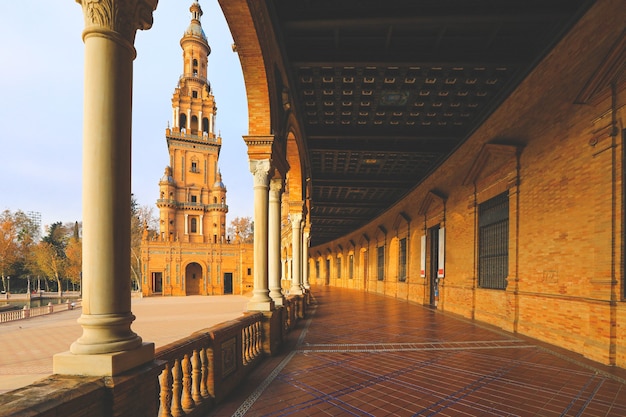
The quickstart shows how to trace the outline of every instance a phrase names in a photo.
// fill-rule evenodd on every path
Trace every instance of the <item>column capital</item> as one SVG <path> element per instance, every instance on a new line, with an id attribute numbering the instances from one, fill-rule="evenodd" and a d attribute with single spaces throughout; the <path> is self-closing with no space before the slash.
<path id="1" fill-rule="evenodd" d="M 83 32 L 83 40 L 87 36 L 94 33 L 98 33 L 121 39 L 125 43 L 134 51 L 134 42 L 137 29 L 145 30 L 150 29 L 153 23 L 153 18 L 152 14 L 157 6 L 158 0 L 75 0 L 82 6 L 85 22 L 85 28 Z"/>
<path id="2" fill-rule="evenodd" d="M 284 182 L 282 178 L 272 178 L 270 181 L 270 191 L 278 192 L 282 191 L 283 185 Z"/>
<path id="3" fill-rule="evenodd" d="M 303 218 L 303 214 L 298 212 L 292 212 L 289 214 L 292 224 L 292 225 L 297 224 L 298 224 L 298 228 Z"/>
<path id="4" fill-rule="evenodd" d="M 249 163 L 250 170 L 253 175 L 254 179 L 254 187 L 259 186 L 268 187 L 269 175 L 271 167 L 271 163 L 269 159 L 265 159 L 263 160 L 250 160 Z"/>

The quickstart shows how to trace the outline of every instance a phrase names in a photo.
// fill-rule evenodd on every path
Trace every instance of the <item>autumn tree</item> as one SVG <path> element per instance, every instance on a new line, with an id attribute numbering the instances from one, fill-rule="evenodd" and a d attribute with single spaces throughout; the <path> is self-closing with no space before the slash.
<path id="1" fill-rule="evenodd" d="M 251 217 L 237 217 L 232 220 L 228 229 L 228 233 L 232 238 L 233 240 L 238 241 L 242 243 L 252 243 L 253 241 L 254 224 Z"/>
<path id="2" fill-rule="evenodd" d="M 130 275 L 133 288 L 137 290 L 141 289 L 141 274 L 142 270 L 141 251 L 141 244 L 145 230 L 148 234 L 148 238 L 152 238 L 157 232 L 158 225 L 158 221 L 154 216 L 152 206 L 139 206 L 132 195 L 131 200 L 131 260 L 130 264 L 131 268 Z"/>
<path id="3" fill-rule="evenodd" d="M 31 249 L 39 237 L 39 232 L 38 225 L 29 217 L 23 212 L 18 210 L 14 213 L 8 210 L 4 210 L 0 215 L 0 275 L 2 280 L 3 290 L 7 291 L 6 277 L 10 274 L 23 269 L 27 263 Z"/>
<path id="4" fill-rule="evenodd" d="M 65 251 L 70 237 L 73 236 L 74 228 L 72 224 L 64 225 L 60 222 L 55 222 L 47 228 L 47 235 L 43 237 L 41 241 L 34 249 L 34 257 L 36 266 L 43 274 L 46 277 L 57 282 L 59 294 L 62 292 L 62 288 L 61 279 L 64 277 L 68 263 Z"/>

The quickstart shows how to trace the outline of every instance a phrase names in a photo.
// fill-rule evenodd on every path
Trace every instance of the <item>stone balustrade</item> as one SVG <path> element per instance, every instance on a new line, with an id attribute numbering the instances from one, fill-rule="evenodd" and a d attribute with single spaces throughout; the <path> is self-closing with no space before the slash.
<path id="1" fill-rule="evenodd" d="M 45 306 L 35 307 L 29 308 L 25 305 L 23 309 L 0 312 L 0 323 L 2 323 L 34 317 L 72 309 L 80 307 L 80 300 L 70 301 L 65 303 L 55 304 L 50 303 Z"/>
<path id="2" fill-rule="evenodd" d="M 53 375 L 28 386 L 0 395 L 0 410 L 7 415 L 26 415 L 36 417 L 59 415 L 71 417 L 87 416 L 96 417 L 114 415 L 118 417 L 163 417 L 202 416 L 234 390 L 265 356 L 273 353 L 266 348 L 273 345 L 267 339 L 277 334 L 282 335 L 280 342 L 305 314 L 308 298 L 306 294 L 287 297 L 283 306 L 278 307 L 272 314 L 262 313 L 244 313 L 241 317 L 196 332 L 187 337 L 156 349 L 154 361 L 120 376 L 108 377 L 97 377 Z"/>

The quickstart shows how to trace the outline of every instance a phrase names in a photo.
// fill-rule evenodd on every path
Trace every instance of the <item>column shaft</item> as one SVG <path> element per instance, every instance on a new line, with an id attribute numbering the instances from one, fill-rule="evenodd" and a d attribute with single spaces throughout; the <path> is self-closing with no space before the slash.
<path id="1" fill-rule="evenodd" d="M 276 305 L 283 305 L 283 295 L 281 289 L 281 255 L 280 251 L 281 235 L 280 223 L 281 219 L 281 207 L 282 179 L 272 179 L 270 183 L 269 202 L 268 235 L 268 265 L 270 297 L 273 299 Z"/>
<path id="2" fill-rule="evenodd" d="M 250 161 L 250 169 L 254 176 L 254 284 L 253 295 L 248 304 L 248 310 L 255 311 L 269 311 L 274 309 L 274 303 L 269 296 L 268 281 L 268 197 L 270 162 L 269 160 L 259 160 L 257 161 Z"/>
<path id="3" fill-rule="evenodd" d="M 309 262 L 308 256 L 309 238 L 308 226 L 303 233 L 303 242 L 302 255 L 303 265 L 302 269 L 303 289 L 310 289 L 309 276 L 308 272 Z"/>
<path id="4" fill-rule="evenodd" d="M 301 246 L 302 238 L 301 229 L 302 213 L 291 213 L 292 233 L 292 257 L 293 261 L 292 272 L 292 285 L 290 289 L 290 294 L 302 294 L 301 275 L 301 263 L 302 253 Z"/>

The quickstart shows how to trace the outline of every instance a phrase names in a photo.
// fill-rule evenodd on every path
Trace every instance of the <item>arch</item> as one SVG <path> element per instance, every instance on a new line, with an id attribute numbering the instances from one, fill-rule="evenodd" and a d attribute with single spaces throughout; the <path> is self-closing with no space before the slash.
<path id="1" fill-rule="evenodd" d="M 185 128 L 186 130 L 187 122 L 187 118 L 186 114 L 182 113 L 180 113 L 179 117 L 179 121 L 178 125 L 182 132 Z"/>
<path id="2" fill-rule="evenodd" d="M 265 61 L 259 39 L 270 39 L 257 35 L 257 24 L 254 23 L 251 16 L 250 7 L 251 3 L 246 0 L 239 0 L 225 1 L 221 0 L 220 4 L 230 30 L 240 58 L 248 102 L 248 131 L 250 136 L 270 135 L 272 131 L 270 109 L 270 99 L 268 78 Z"/>
<path id="3" fill-rule="evenodd" d="M 207 117 L 203 117 L 202 120 L 202 132 L 207 133 L 209 132 L 209 120 Z"/>
<path id="4" fill-rule="evenodd" d="M 191 118 L 191 122 L 190 127 L 192 135 L 193 134 L 197 132 L 199 127 L 198 117 L 195 115 L 194 114 Z"/>
<path id="5" fill-rule="evenodd" d="M 185 267 L 185 285 L 186 295 L 198 295 L 203 293 L 204 284 L 203 275 L 203 266 L 196 262 L 189 262 Z"/>
<path id="6" fill-rule="evenodd" d="M 289 125 L 286 141 L 286 158 L 289 168 L 289 199 L 292 201 L 305 201 L 307 196 L 306 189 L 306 185 L 305 181 L 308 175 L 303 176 L 303 171 L 306 171 L 304 164 L 305 158 L 301 158 L 301 144 L 302 136 L 299 130 L 298 125 L 291 114 L 288 121 Z"/>
<path id="7" fill-rule="evenodd" d="M 192 62 L 192 71 L 194 76 L 198 76 L 198 60 L 194 58 Z"/>

